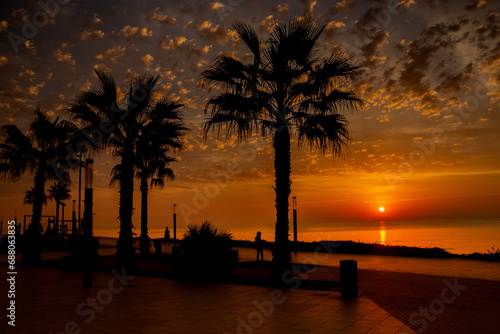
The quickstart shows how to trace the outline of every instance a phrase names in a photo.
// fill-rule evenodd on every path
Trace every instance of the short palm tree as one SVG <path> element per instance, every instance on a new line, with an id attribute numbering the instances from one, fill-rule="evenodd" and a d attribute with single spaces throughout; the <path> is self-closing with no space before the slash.
<path id="1" fill-rule="evenodd" d="M 23 262 L 32 263 L 39 261 L 41 257 L 40 248 L 40 242 L 42 205 L 46 202 L 45 191 L 45 181 L 60 177 L 69 182 L 69 176 L 67 172 L 57 174 L 53 164 L 61 163 L 67 154 L 66 148 L 76 129 L 72 123 L 56 118 L 53 122 L 37 108 L 35 112 L 35 117 L 26 135 L 16 125 L 5 125 L 0 128 L 0 175 L 14 181 L 18 181 L 25 172 L 34 175 L 34 186 L 32 190 L 32 195 L 33 210 L 32 219 L 25 236 L 25 248 L 23 252 Z"/>
<path id="2" fill-rule="evenodd" d="M 229 135 L 235 135 L 241 140 L 258 131 L 263 135 L 271 137 L 275 154 L 274 158 L 276 205 L 275 244 L 273 252 L 273 268 L 271 276 L 278 283 L 290 266 L 289 233 L 289 195 L 291 191 L 291 138 L 295 136 L 299 145 L 307 144 L 324 152 L 331 149 L 336 157 L 341 153 L 341 149 L 349 141 L 348 123 L 342 112 L 346 109 L 359 109 L 364 102 L 354 93 L 344 87 L 351 80 L 357 79 L 361 74 L 363 68 L 350 64 L 351 58 L 341 53 L 334 53 L 322 59 L 318 54 L 318 40 L 325 28 L 324 24 L 315 24 L 311 17 L 293 19 L 287 24 L 280 24 L 275 26 L 265 44 L 260 41 L 254 29 L 246 24 L 236 22 L 234 26 L 240 38 L 252 53 L 253 62 L 245 63 L 233 56 L 219 55 L 212 66 L 201 74 L 200 86 L 221 89 L 220 93 L 210 98 L 205 105 L 205 111 L 211 114 L 204 126 L 205 136 L 214 128 L 219 134 L 222 130 Z"/>
<path id="3" fill-rule="evenodd" d="M 33 205 L 35 201 L 35 199 L 34 188 L 32 187 L 31 189 L 26 191 L 25 196 L 23 202 L 24 205 Z M 48 196 L 44 194 L 43 197 L 42 205 L 47 205 L 47 202 Z"/>
<path id="4" fill-rule="evenodd" d="M 71 198 L 70 192 L 69 183 L 57 182 L 50 186 L 48 191 L 49 193 L 49 198 L 55 201 L 56 203 L 56 210 L 55 227 L 56 231 L 58 231 L 59 223 L 59 208 L 62 202 L 66 200 Z"/>
<path id="5" fill-rule="evenodd" d="M 100 82 L 100 88 L 90 90 L 81 94 L 69 109 L 74 118 L 80 120 L 83 128 L 90 132 L 106 124 L 111 127 L 114 131 L 102 134 L 101 144 L 97 149 L 111 148 L 114 155 L 121 160 L 113 177 L 118 179 L 120 191 L 119 208 L 120 230 L 119 234 L 117 266 L 132 269 L 136 266 L 132 219 L 133 211 L 134 170 L 136 159 L 136 148 L 137 142 L 146 124 L 152 122 L 155 106 L 152 95 L 158 81 L 158 76 L 151 76 L 139 77 L 133 80 L 127 93 L 123 99 L 119 99 L 115 80 L 104 72 L 95 70 Z"/>

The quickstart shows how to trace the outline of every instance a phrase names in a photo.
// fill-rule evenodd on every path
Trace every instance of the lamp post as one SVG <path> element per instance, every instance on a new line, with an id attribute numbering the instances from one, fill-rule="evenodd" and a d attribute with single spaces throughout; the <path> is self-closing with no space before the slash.
<path id="1" fill-rule="evenodd" d="M 93 215 L 92 211 L 93 203 L 93 167 L 94 163 L 93 159 L 86 159 L 85 166 L 85 182 L 84 205 L 84 211 L 83 242 L 84 254 L 83 259 L 84 263 L 83 278 L 83 288 L 90 288 L 92 279 L 91 273 L 92 261 L 92 223 Z"/>
<path id="2" fill-rule="evenodd" d="M 80 234 L 82 228 L 81 223 L 82 225 L 81 218 L 81 188 L 82 160 L 82 154 L 80 151 L 79 158 L 79 176 L 78 195 L 78 230 Z"/>
<path id="3" fill-rule="evenodd" d="M 174 246 L 176 242 L 177 241 L 176 238 L 176 204 L 173 204 L 173 230 Z"/>
<path id="4" fill-rule="evenodd" d="M 73 203 L 72 208 L 72 235 L 75 235 L 77 233 L 76 220 L 76 200 L 73 200 L 72 203 Z"/>
<path id="5" fill-rule="evenodd" d="M 62 213 L 61 228 L 64 224 L 64 212 L 66 204 L 63 202 L 60 203 L 62 207 Z"/>
<path id="6" fill-rule="evenodd" d="M 295 196 L 293 198 L 293 220 L 294 238 L 294 251 L 296 254 L 297 250 L 297 200 Z"/>

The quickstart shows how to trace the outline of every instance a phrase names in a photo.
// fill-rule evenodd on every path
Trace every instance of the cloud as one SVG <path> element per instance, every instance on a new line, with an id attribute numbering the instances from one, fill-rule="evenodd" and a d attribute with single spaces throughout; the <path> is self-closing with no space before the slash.
<path id="1" fill-rule="evenodd" d="M 29 40 L 28 40 L 23 44 L 25 45 L 25 49 L 28 54 L 32 54 L 32 55 L 36 54 L 37 51 L 34 45 L 33 41 Z"/>
<path id="2" fill-rule="evenodd" d="M 158 46 L 160 49 L 167 50 L 171 51 L 176 49 L 183 45 L 187 40 L 187 38 L 183 36 L 180 36 L 175 38 L 171 38 L 167 35 L 160 39 Z"/>
<path id="3" fill-rule="evenodd" d="M 1 21 L 0 22 L 0 32 L 3 31 L 7 31 L 8 27 L 8 25 L 7 21 L 3 20 Z"/>
<path id="4" fill-rule="evenodd" d="M 379 55 L 379 48 L 383 45 L 388 44 L 388 39 L 389 35 L 385 30 L 381 29 L 380 25 L 373 19 L 380 16 L 380 12 L 383 11 L 383 7 L 374 7 L 376 8 L 371 8 L 358 20 L 354 24 L 353 34 L 357 35 L 361 40 L 365 41 L 366 44 L 360 48 L 364 59 L 363 65 L 370 67 L 374 66 L 378 60 L 383 59 L 378 57 Z"/>
<path id="5" fill-rule="evenodd" d="M 219 2 L 212 2 L 214 3 L 210 3 L 210 10 L 213 11 L 222 10 L 224 8 L 224 4 L 223 4 Z"/>
<path id="6" fill-rule="evenodd" d="M 1 67 L 8 63 L 8 60 L 6 56 L 0 56 L 0 67 Z"/>
<path id="7" fill-rule="evenodd" d="M 261 22 L 259 27 L 261 31 L 264 31 L 270 33 L 272 32 L 274 27 L 278 24 L 274 18 L 273 15 L 269 15 L 263 20 Z"/>
<path id="8" fill-rule="evenodd" d="M 105 34 L 102 30 L 98 30 L 90 31 L 86 30 L 81 33 L 80 37 L 82 41 L 90 40 L 103 39 L 105 35 Z"/>
<path id="9" fill-rule="evenodd" d="M 210 42 L 214 42 L 223 45 L 229 40 L 237 40 L 237 35 L 236 31 L 228 29 L 221 25 L 214 25 L 209 21 L 202 21 L 204 22 L 195 27 L 199 34 L 201 38 Z"/>
<path id="10" fill-rule="evenodd" d="M 85 26 L 90 27 L 94 26 L 102 22 L 102 21 L 98 15 L 97 13 L 94 13 L 92 17 L 84 22 Z"/>
<path id="11" fill-rule="evenodd" d="M 149 37 L 153 35 L 153 31 L 149 30 L 145 27 L 141 28 L 128 25 L 125 25 L 120 32 L 124 37 L 129 38 L 136 36 L 143 38 L 144 37 Z"/>
<path id="12" fill-rule="evenodd" d="M 190 67 L 191 71 L 194 73 L 200 73 L 200 69 L 207 64 L 207 61 L 203 59 L 202 58 L 199 62 L 193 63 Z"/>
<path id="13" fill-rule="evenodd" d="M 176 22 L 176 19 L 172 17 L 170 18 L 165 14 L 160 12 L 160 7 L 156 7 L 146 18 L 146 21 L 151 22 L 155 22 L 155 21 L 163 24 L 170 25 Z"/>
<path id="14" fill-rule="evenodd" d="M 475 0 L 472 4 L 468 5 L 465 6 L 464 9 L 470 11 L 477 10 L 475 9 L 487 7 L 489 4 L 490 3 L 486 0 Z"/>
<path id="15" fill-rule="evenodd" d="M 350 0 L 343 0 L 341 1 L 336 3 L 329 9 L 328 14 L 331 15 L 336 15 L 351 9 L 355 8 L 357 5 L 356 1 Z"/>
<path id="16" fill-rule="evenodd" d="M 397 9 L 399 9 L 399 10 L 404 8 L 405 9 L 410 9 L 411 6 L 416 4 L 414 0 L 403 0 L 397 4 Z"/>
<path id="17" fill-rule="evenodd" d="M 279 4 L 271 8 L 271 12 L 275 14 L 286 13 L 288 12 L 288 4 L 284 3 L 286 4 Z"/>
<path id="18" fill-rule="evenodd" d="M 469 81 L 472 78 L 472 74 L 456 73 L 451 73 L 444 71 L 438 76 L 443 78 L 442 82 L 436 86 L 436 91 L 442 93 L 452 93 L 459 92 L 465 86 L 465 82 Z"/>
<path id="19" fill-rule="evenodd" d="M 154 59 L 154 57 L 149 54 L 146 54 L 146 55 L 140 58 L 140 62 L 144 69 L 145 68 L 151 66 L 152 63 Z"/>
<path id="20" fill-rule="evenodd" d="M 327 39 L 332 39 L 336 34 L 339 29 L 346 27 L 345 23 L 338 21 L 330 21 L 326 26 L 323 37 Z"/>
<path id="21" fill-rule="evenodd" d="M 39 93 L 39 89 L 43 87 L 45 84 L 45 82 L 40 82 L 42 83 L 36 84 L 37 85 L 27 87 L 25 91 L 28 95 L 32 95 L 37 96 Z"/>
<path id="22" fill-rule="evenodd" d="M 119 46 L 114 46 L 114 47 L 107 50 L 102 54 L 96 55 L 96 59 L 103 61 L 109 60 L 115 62 L 124 55 L 125 49 L 125 47 L 121 46 L 117 45 Z"/>
<path id="23" fill-rule="evenodd" d="M 73 57 L 69 51 L 68 52 L 69 47 L 69 43 L 62 43 L 60 48 L 54 51 L 54 56 L 58 61 L 63 63 L 67 63 L 71 65 L 75 65 L 75 61 Z"/>
<path id="24" fill-rule="evenodd" d="M 303 11 L 302 16 L 306 16 L 312 14 L 312 13 L 314 10 L 314 8 L 317 4 L 317 2 L 312 0 L 301 0 L 301 2 L 303 5 Z"/>

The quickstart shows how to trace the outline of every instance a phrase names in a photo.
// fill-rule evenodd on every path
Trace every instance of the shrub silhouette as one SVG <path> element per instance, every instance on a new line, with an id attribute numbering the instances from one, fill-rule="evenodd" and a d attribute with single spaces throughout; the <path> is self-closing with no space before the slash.
<path id="1" fill-rule="evenodd" d="M 183 244 L 183 258 L 178 264 L 178 269 L 183 278 L 209 280 L 212 278 L 219 278 L 229 274 L 232 262 L 231 257 L 231 242 L 233 238 L 232 233 L 225 229 L 218 229 L 210 221 L 205 221 L 200 225 L 188 225 L 188 230 L 184 235 L 182 240 Z"/>

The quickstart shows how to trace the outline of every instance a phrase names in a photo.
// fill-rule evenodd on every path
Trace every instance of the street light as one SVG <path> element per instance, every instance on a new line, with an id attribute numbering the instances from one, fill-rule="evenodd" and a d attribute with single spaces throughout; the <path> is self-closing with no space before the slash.
<path id="1" fill-rule="evenodd" d="M 294 238 L 294 251 L 296 254 L 297 250 L 297 199 L 294 195 L 293 200 L 293 220 Z"/>
<path id="2" fill-rule="evenodd" d="M 176 240 L 176 204 L 173 204 L 173 230 L 174 244 L 175 246 Z"/>
<path id="3" fill-rule="evenodd" d="M 75 234 L 77 230 L 76 219 L 76 200 L 73 200 L 72 203 L 72 235 L 76 235 Z"/>
<path id="4" fill-rule="evenodd" d="M 84 236 L 83 238 L 85 254 L 84 256 L 83 287 L 86 288 L 90 288 L 92 279 L 91 275 L 92 259 L 92 240 L 93 200 L 93 175 L 94 159 L 86 159 L 85 166 L 85 173 L 84 216 L 84 230 L 83 232 Z"/>

